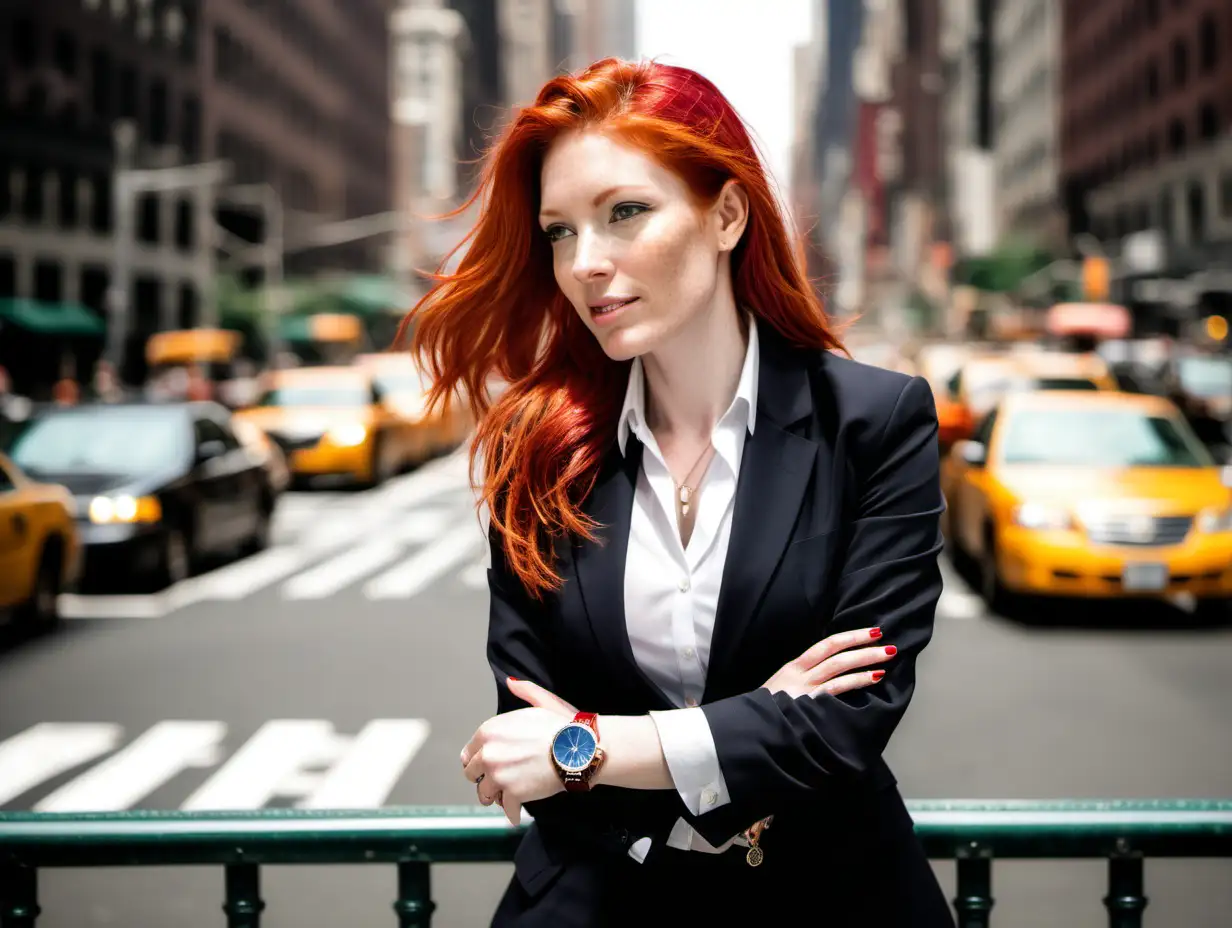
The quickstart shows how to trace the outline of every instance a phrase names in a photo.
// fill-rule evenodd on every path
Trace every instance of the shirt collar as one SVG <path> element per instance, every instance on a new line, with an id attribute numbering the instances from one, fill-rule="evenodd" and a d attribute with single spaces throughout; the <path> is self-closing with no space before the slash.
<path id="1" fill-rule="evenodd" d="M 748 343 L 736 391 L 728 410 L 720 420 L 720 423 L 733 418 L 751 434 L 754 430 L 756 417 L 759 370 L 759 352 L 756 319 L 750 312 L 746 317 L 748 324 Z M 638 356 L 631 365 L 625 398 L 618 421 L 617 440 L 621 455 L 625 454 L 629 435 L 631 431 L 645 443 L 646 422 L 645 415 L 645 381 L 642 360 Z"/>

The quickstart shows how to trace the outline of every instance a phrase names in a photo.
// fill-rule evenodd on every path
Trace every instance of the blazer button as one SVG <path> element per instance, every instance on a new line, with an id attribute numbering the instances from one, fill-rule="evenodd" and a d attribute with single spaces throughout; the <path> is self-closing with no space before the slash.
<path id="1" fill-rule="evenodd" d="M 717 792 L 712 789 L 706 789 L 703 794 L 703 800 L 706 805 L 711 806 L 717 802 L 718 796 Z"/>

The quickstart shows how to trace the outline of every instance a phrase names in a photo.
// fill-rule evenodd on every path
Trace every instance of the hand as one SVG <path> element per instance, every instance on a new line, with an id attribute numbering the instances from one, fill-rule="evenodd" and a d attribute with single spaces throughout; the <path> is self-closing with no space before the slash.
<path id="1" fill-rule="evenodd" d="M 460 755 L 466 778 L 473 783 L 480 779 L 476 790 L 482 805 L 500 804 L 511 824 L 519 825 L 523 803 L 548 797 L 565 789 L 549 757 L 551 741 L 560 728 L 577 714 L 577 710 L 567 702 L 532 682 L 509 679 L 508 686 L 512 694 L 529 703 L 531 707 L 497 715 L 482 724 Z"/>
<path id="2" fill-rule="evenodd" d="M 853 651 L 846 650 L 880 638 L 880 629 L 866 628 L 835 634 L 819 642 L 776 672 L 764 686 L 772 693 L 785 692 L 794 698 L 805 695 L 817 696 L 822 694 L 837 695 L 878 682 L 885 671 L 868 671 L 852 672 L 858 668 L 888 661 L 898 650 L 893 646 L 861 647 Z"/>

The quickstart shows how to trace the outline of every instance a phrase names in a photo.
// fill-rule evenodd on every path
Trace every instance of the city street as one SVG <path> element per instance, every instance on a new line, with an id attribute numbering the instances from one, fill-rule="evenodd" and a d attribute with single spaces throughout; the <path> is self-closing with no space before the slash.
<path id="1" fill-rule="evenodd" d="M 151 596 L 65 597 L 66 622 L 54 635 L 10 645 L 0 655 L 0 809 L 75 810 L 331 807 L 471 803 L 475 790 L 458 773 L 458 751 L 495 704 L 484 652 L 487 601 L 484 544 L 466 482 L 465 459 L 455 454 L 367 492 L 327 491 L 288 494 L 280 503 L 272 548 Z M 1232 627 L 1196 627 L 1180 608 L 1128 609 L 1106 605 L 1046 608 L 1047 621 L 1017 622 L 992 615 L 945 563 L 947 584 L 911 711 L 891 746 L 891 763 L 908 798 L 1214 797 L 1227 794 L 1232 778 Z M 222 924 L 222 870 L 48 871 L 41 876 L 42 928 L 105 926 L 200 928 Z M 395 873 L 389 867 L 287 868 L 265 871 L 266 926 L 392 925 Z M 1002 863 L 994 868 L 994 925 L 1015 928 L 1104 924 L 1105 867 L 1097 862 Z M 1226 926 L 1232 906 L 1232 862 L 1148 861 L 1146 925 Z M 450 928 L 484 926 L 512 869 L 506 864 L 434 868 L 435 925 Z M 953 866 L 937 864 L 948 896 L 953 897 Z"/>

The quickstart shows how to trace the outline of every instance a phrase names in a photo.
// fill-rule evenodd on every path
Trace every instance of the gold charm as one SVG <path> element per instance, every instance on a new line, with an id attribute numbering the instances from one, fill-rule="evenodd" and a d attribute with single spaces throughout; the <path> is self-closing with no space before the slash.
<path id="1" fill-rule="evenodd" d="M 750 867 L 758 867 L 763 861 L 764 857 L 764 853 L 761 848 L 754 845 L 749 848 L 746 856 L 746 860 Z"/>
<path id="2" fill-rule="evenodd" d="M 760 838 L 765 829 L 774 821 L 772 815 L 755 823 L 747 829 L 744 834 L 750 845 L 746 855 L 746 861 L 750 867 L 756 867 L 761 865 L 764 859 L 764 852 L 759 845 Z"/>

